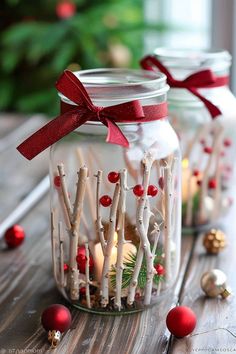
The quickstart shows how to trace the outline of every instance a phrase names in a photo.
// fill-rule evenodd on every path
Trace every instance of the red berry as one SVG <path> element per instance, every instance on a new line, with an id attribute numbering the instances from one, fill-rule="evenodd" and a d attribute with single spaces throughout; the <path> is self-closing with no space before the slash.
<path id="1" fill-rule="evenodd" d="M 61 185 L 61 181 L 60 176 L 55 176 L 54 179 L 54 186 L 59 188 Z"/>
<path id="2" fill-rule="evenodd" d="M 205 139 L 200 139 L 200 144 L 204 146 L 206 143 Z"/>
<path id="3" fill-rule="evenodd" d="M 197 180 L 197 182 L 196 182 L 198 186 L 201 186 L 202 182 L 201 180 Z"/>
<path id="4" fill-rule="evenodd" d="M 86 289 L 87 288 L 83 287 L 82 288 L 81 287 L 79 291 L 81 296 L 87 295 L 86 294 Z"/>
<path id="5" fill-rule="evenodd" d="M 66 263 L 64 263 L 64 272 L 67 272 L 69 269 L 69 265 Z"/>
<path id="6" fill-rule="evenodd" d="M 56 9 L 56 13 L 59 18 L 64 19 L 72 17 L 75 14 L 76 10 L 76 6 L 73 2 L 69 1 L 61 1 L 61 2 L 57 4 Z"/>
<path id="7" fill-rule="evenodd" d="M 163 191 L 164 187 L 164 178 L 161 176 L 158 181 L 159 186 Z"/>
<path id="8" fill-rule="evenodd" d="M 200 172 L 199 170 L 195 169 L 194 171 L 193 169 L 193 174 L 195 177 L 199 176 Z"/>
<path id="9" fill-rule="evenodd" d="M 211 147 L 207 146 L 205 147 L 204 148 L 204 152 L 208 154 L 211 154 L 213 150 L 212 149 Z"/>
<path id="10" fill-rule="evenodd" d="M 133 192 L 136 196 L 141 197 L 143 195 L 144 191 L 144 189 L 142 185 L 138 184 L 139 185 L 135 185 L 133 189 Z"/>
<path id="11" fill-rule="evenodd" d="M 86 262 L 87 260 L 85 248 L 84 246 L 80 246 L 79 248 L 78 246 L 76 261 L 77 261 L 78 269 L 79 269 L 81 273 L 85 274 L 86 266 Z M 92 271 L 94 266 L 94 262 L 91 256 L 89 258 L 89 268 L 90 272 Z"/>
<path id="12" fill-rule="evenodd" d="M 208 183 L 208 188 L 211 189 L 215 189 L 217 185 L 216 180 L 214 179 L 210 179 Z"/>
<path id="13" fill-rule="evenodd" d="M 179 338 L 185 337 L 186 336 L 190 334 L 194 329 L 196 325 L 196 321 L 197 321 L 195 313 L 188 307 L 182 306 L 178 306 L 169 311 L 169 312 L 166 319 L 166 324 L 170 332 L 175 336 Z"/>
<path id="14" fill-rule="evenodd" d="M 158 265 L 157 263 L 154 267 L 157 273 L 157 275 L 163 276 L 165 274 L 165 270 L 163 266 L 162 265 L 158 263 Z"/>
<path id="15" fill-rule="evenodd" d="M 152 196 L 152 197 L 156 196 L 158 192 L 158 188 L 154 185 L 149 185 L 148 188 L 148 195 Z"/>
<path id="16" fill-rule="evenodd" d="M 228 138 L 226 138 L 223 143 L 224 143 L 225 148 L 226 147 L 230 147 L 232 145 L 232 141 Z"/>
<path id="17" fill-rule="evenodd" d="M 6 243 L 9 248 L 15 248 L 21 245 L 24 240 L 25 236 L 25 233 L 23 228 L 19 225 L 15 224 L 6 231 L 4 236 L 5 240 Z"/>
<path id="18" fill-rule="evenodd" d="M 120 176 L 118 172 L 113 171 L 109 173 L 108 176 L 108 180 L 112 183 L 117 183 L 119 180 Z"/>
<path id="19" fill-rule="evenodd" d="M 110 196 L 106 195 L 103 195 L 100 199 L 100 204 L 105 207 L 107 207 L 111 205 L 112 204 L 112 200 Z"/>

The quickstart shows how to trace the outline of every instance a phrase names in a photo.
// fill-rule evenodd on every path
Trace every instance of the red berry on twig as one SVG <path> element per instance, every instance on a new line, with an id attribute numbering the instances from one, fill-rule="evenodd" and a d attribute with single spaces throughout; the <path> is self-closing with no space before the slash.
<path id="1" fill-rule="evenodd" d="M 112 183 L 116 183 L 118 182 L 120 177 L 118 172 L 113 171 L 109 173 L 108 176 L 108 180 Z"/>
<path id="2" fill-rule="evenodd" d="M 204 148 L 204 152 L 208 154 L 211 154 L 213 150 L 212 147 L 207 146 L 205 147 Z"/>
<path id="3" fill-rule="evenodd" d="M 223 141 L 225 147 L 230 147 L 232 145 L 232 141 L 228 138 L 224 139 L 224 143 Z"/>
<path id="4" fill-rule="evenodd" d="M 60 188 L 61 185 L 61 181 L 60 176 L 55 176 L 54 179 L 54 186 Z"/>
<path id="5" fill-rule="evenodd" d="M 194 170 L 193 171 L 193 176 L 195 176 L 195 177 L 199 176 L 200 172 L 200 171 L 196 169 Z"/>
<path id="6" fill-rule="evenodd" d="M 161 176 L 158 181 L 159 186 L 163 191 L 164 187 L 164 178 Z"/>
<path id="7" fill-rule="evenodd" d="M 99 199 L 101 205 L 105 207 L 107 207 L 111 205 L 112 204 L 112 200 L 110 196 L 106 195 L 103 195 L 100 199 L 100 201 Z"/>
<path id="8" fill-rule="evenodd" d="M 144 191 L 144 189 L 142 185 L 140 184 L 139 184 L 135 186 L 134 185 L 133 192 L 136 196 L 141 197 L 143 195 Z"/>
<path id="9" fill-rule="evenodd" d="M 157 273 L 157 275 L 162 276 L 165 274 L 165 270 L 163 266 L 162 265 L 158 263 L 158 265 L 157 263 L 154 267 Z"/>
<path id="10" fill-rule="evenodd" d="M 158 188 L 154 185 L 149 185 L 148 188 L 148 195 L 150 195 L 152 197 L 156 196 L 158 192 Z"/>
<path id="11" fill-rule="evenodd" d="M 215 189 L 217 185 L 217 183 L 215 179 L 210 179 L 208 183 L 208 188 L 211 189 Z"/>

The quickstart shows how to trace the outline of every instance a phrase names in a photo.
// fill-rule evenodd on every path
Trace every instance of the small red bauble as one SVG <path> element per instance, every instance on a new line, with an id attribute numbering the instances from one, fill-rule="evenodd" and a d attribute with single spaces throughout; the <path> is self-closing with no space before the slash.
<path id="1" fill-rule="evenodd" d="M 5 240 L 6 243 L 9 248 L 15 248 L 21 245 L 23 242 L 25 238 L 25 233 L 23 228 L 19 225 L 15 224 L 6 231 L 4 236 Z"/>
<path id="2" fill-rule="evenodd" d="M 69 269 L 69 265 L 66 263 L 64 263 L 64 272 L 67 272 Z"/>
<path id="3" fill-rule="evenodd" d="M 158 181 L 159 186 L 163 191 L 164 187 L 164 178 L 161 176 Z"/>
<path id="4" fill-rule="evenodd" d="M 73 2 L 67 1 L 62 1 L 58 3 L 56 7 L 56 13 L 59 18 L 64 19 L 72 17 L 76 12 L 76 6 Z"/>
<path id="5" fill-rule="evenodd" d="M 82 288 L 81 287 L 79 291 L 81 296 L 87 295 L 86 294 L 86 289 L 87 288 L 83 287 Z"/>
<path id="6" fill-rule="evenodd" d="M 110 196 L 106 195 L 103 195 L 100 199 L 100 201 L 99 199 L 101 205 L 105 207 L 107 207 L 111 205 L 112 204 L 112 200 Z"/>
<path id="7" fill-rule="evenodd" d="M 194 170 L 193 171 L 193 176 L 195 176 L 195 177 L 199 176 L 200 172 L 200 171 L 196 169 Z"/>
<path id="8" fill-rule="evenodd" d="M 178 306 L 169 311 L 169 312 L 166 319 L 166 323 L 167 327 L 172 334 L 177 337 L 180 338 L 184 337 L 190 334 L 194 329 L 197 321 L 195 313 L 188 307 L 184 306 Z"/>
<path id="9" fill-rule="evenodd" d="M 211 189 L 215 189 L 217 185 L 217 183 L 215 179 L 210 179 L 208 182 L 208 188 Z"/>
<path id="10" fill-rule="evenodd" d="M 58 304 L 53 304 L 44 310 L 41 316 L 41 321 L 42 325 L 46 331 L 54 330 L 59 331 L 62 333 L 66 331 L 70 328 L 71 324 L 71 315 L 69 310 L 65 306 Z"/>
<path id="11" fill-rule="evenodd" d="M 154 267 L 157 273 L 157 275 L 162 276 L 165 274 L 165 270 L 163 266 L 162 265 L 158 263 L 158 265 L 157 263 Z"/>
<path id="12" fill-rule="evenodd" d="M 226 138 L 223 143 L 224 143 L 225 148 L 226 147 L 230 147 L 232 145 L 232 141 L 228 138 Z"/>
<path id="13" fill-rule="evenodd" d="M 133 187 L 133 192 L 136 196 L 141 197 L 143 195 L 144 191 L 144 189 L 142 185 L 140 184 L 136 185 Z"/>
<path id="14" fill-rule="evenodd" d="M 117 183 L 119 180 L 120 176 L 118 172 L 113 171 L 109 173 L 108 176 L 108 180 L 112 183 Z"/>
<path id="15" fill-rule="evenodd" d="M 158 192 L 158 188 L 154 185 L 149 185 L 148 188 L 148 195 L 152 196 L 152 197 L 156 196 Z"/>
<path id="16" fill-rule="evenodd" d="M 196 182 L 198 186 L 201 186 L 202 185 L 202 181 L 201 180 L 197 180 L 197 182 Z"/>
<path id="17" fill-rule="evenodd" d="M 60 188 L 61 184 L 61 181 L 60 176 L 55 176 L 54 179 L 54 186 L 58 188 Z"/>
<path id="18" fill-rule="evenodd" d="M 204 147 L 204 152 L 208 154 L 211 154 L 212 152 L 212 148 L 208 146 Z"/>
<path id="19" fill-rule="evenodd" d="M 79 246 L 81 247 L 78 247 L 76 260 L 77 262 L 78 268 L 81 273 L 85 274 L 86 268 L 86 260 L 87 260 L 85 247 L 83 246 Z M 89 258 L 89 268 L 90 272 L 92 271 L 94 266 L 94 262 L 91 256 Z"/>

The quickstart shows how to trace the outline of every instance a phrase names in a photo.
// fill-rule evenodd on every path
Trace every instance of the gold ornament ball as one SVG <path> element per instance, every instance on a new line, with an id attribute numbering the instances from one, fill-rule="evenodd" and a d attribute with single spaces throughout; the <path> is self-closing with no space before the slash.
<path id="1" fill-rule="evenodd" d="M 218 269 L 214 269 L 212 270 L 204 273 L 201 278 L 201 287 L 207 296 L 212 297 L 216 297 L 220 295 L 224 299 L 228 297 L 231 293 L 230 288 L 226 285 L 227 278 L 225 274 L 225 273 Z"/>
<path id="2" fill-rule="evenodd" d="M 221 230 L 217 229 L 211 229 L 210 231 L 206 233 L 203 240 L 203 244 L 207 252 L 211 254 L 217 254 L 226 247 L 226 237 L 224 233 Z"/>

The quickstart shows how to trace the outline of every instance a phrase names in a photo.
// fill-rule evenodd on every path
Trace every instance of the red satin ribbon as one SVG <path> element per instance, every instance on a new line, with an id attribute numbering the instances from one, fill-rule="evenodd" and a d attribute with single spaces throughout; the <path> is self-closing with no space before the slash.
<path id="1" fill-rule="evenodd" d="M 210 88 L 224 86 L 228 84 L 228 76 L 216 77 L 212 71 L 208 69 L 204 70 L 194 73 L 183 80 L 176 80 L 171 74 L 167 68 L 154 56 L 149 55 L 143 58 L 140 63 L 143 69 L 154 71 L 157 68 L 167 76 L 167 83 L 173 88 L 183 88 L 188 90 L 202 101 L 209 112 L 212 118 L 214 118 L 222 114 L 221 110 L 215 105 L 199 93 L 198 89 L 205 88 Z"/>
<path id="2" fill-rule="evenodd" d="M 110 143 L 117 144 L 125 147 L 129 147 L 129 142 L 115 122 L 130 123 L 140 123 L 157 120 L 167 116 L 167 102 L 156 105 L 142 107 L 141 103 L 137 100 L 132 101 L 108 107 L 98 107 L 93 104 L 85 88 L 78 78 L 71 72 L 66 70 L 61 76 L 56 84 L 57 90 L 77 105 L 71 105 L 65 104 L 62 114 L 58 116 L 33 134 L 17 147 L 18 151 L 25 157 L 30 160 L 62 138 L 88 121 L 99 121 L 108 127 L 108 132 L 106 141 Z"/>

